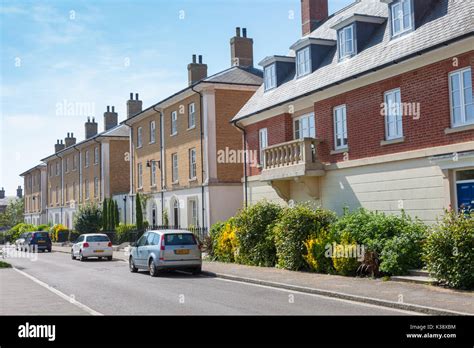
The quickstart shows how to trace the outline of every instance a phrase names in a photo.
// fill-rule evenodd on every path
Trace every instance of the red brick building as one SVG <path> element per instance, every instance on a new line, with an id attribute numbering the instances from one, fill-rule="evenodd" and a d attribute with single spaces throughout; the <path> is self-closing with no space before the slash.
<path id="1" fill-rule="evenodd" d="M 264 70 L 264 84 L 232 120 L 236 125 L 245 129 L 245 150 L 256 153 L 259 163 L 248 164 L 245 173 L 245 193 L 249 204 L 265 198 L 283 203 L 305 201 L 341 212 L 345 206 L 353 209 L 361 206 L 389 213 L 399 213 L 402 209 L 428 222 L 433 222 L 445 208 L 474 207 L 474 106 L 473 102 L 474 26 L 471 15 L 474 9 L 474 3 L 468 1 L 428 0 L 364 0 L 356 2 L 329 16 L 327 10 L 327 0 L 302 0 L 303 37 L 291 46 L 289 56 L 268 56 L 260 63 Z"/>

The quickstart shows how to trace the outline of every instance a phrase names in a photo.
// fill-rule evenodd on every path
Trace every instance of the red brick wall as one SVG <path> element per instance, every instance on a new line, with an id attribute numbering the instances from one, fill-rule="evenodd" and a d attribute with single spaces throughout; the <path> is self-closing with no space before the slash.
<path id="1" fill-rule="evenodd" d="M 315 103 L 314 107 L 316 128 L 316 136 L 322 140 L 318 148 L 318 156 L 324 162 L 337 162 L 343 160 L 343 154 L 330 155 L 330 151 L 334 149 L 333 108 L 342 104 L 346 104 L 348 132 L 349 160 L 395 153 L 474 140 L 474 130 L 445 134 L 444 130 L 451 126 L 448 73 L 470 66 L 474 68 L 474 50 L 463 55 L 458 56 L 458 66 L 453 66 L 453 59 L 449 59 L 426 66 L 400 75 L 395 77 L 353 90 L 349 92 Z M 396 88 L 400 88 L 401 94 L 401 101 L 407 103 L 420 103 L 420 119 L 415 119 L 411 116 L 403 116 L 403 133 L 405 138 L 405 142 L 382 146 L 381 141 L 385 139 L 385 125 L 384 118 L 381 114 L 381 105 L 384 101 L 384 92 Z M 248 148 L 252 150 L 258 150 L 258 129 L 268 127 L 269 146 L 293 139 L 291 116 L 287 114 L 282 114 L 246 127 Z M 255 168 L 249 170 L 249 175 L 257 175 L 260 171 Z"/>
<path id="2" fill-rule="evenodd" d="M 292 119 L 290 114 L 285 113 L 263 121 L 250 125 L 246 127 L 247 137 L 247 150 L 258 150 L 259 146 L 259 130 L 263 128 L 267 128 L 268 140 L 268 146 L 277 144 L 292 140 L 293 138 L 293 134 Z M 248 165 L 248 175 L 256 175 L 260 174 L 260 169 L 254 166 Z"/>
<path id="3" fill-rule="evenodd" d="M 314 104 L 316 123 L 316 136 L 324 141 L 318 147 L 320 158 L 325 162 L 335 162 L 343 160 L 343 154 L 329 155 L 334 148 L 333 107 L 346 103 L 349 155 L 349 160 L 401 152 L 474 140 L 474 130 L 448 134 L 443 131 L 451 126 L 448 74 L 452 71 L 474 65 L 474 50 L 464 55 L 458 57 L 459 63 L 458 67 L 453 67 L 453 59 L 446 60 L 373 84 L 318 102 Z M 401 143 L 380 146 L 381 141 L 385 139 L 385 125 L 384 118 L 380 113 L 385 91 L 400 87 L 402 103 L 420 103 L 420 115 L 419 120 L 407 115 L 403 115 L 403 134 L 406 140 Z"/>

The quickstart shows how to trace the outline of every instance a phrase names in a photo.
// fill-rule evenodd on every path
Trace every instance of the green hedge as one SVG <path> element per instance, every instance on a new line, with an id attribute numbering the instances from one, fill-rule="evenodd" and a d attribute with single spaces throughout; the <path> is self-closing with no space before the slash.
<path id="1" fill-rule="evenodd" d="M 238 256 L 237 261 L 242 264 L 261 266 L 275 266 L 277 258 L 273 230 L 274 224 L 279 218 L 282 211 L 281 206 L 264 200 L 258 203 L 240 211 L 235 218 L 234 223 L 236 230 L 236 236 L 238 243 Z"/>
<path id="2" fill-rule="evenodd" d="M 474 213 L 469 216 L 452 212 L 448 212 L 441 221 L 436 224 L 432 232 L 427 239 L 424 250 L 424 258 L 427 264 L 427 268 L 430 274 L 443 283 L 451 287 L 457 288 L 470 289 L 474 288 Z"/>
<path id="3" fill-rule="evenodd" d="M 275 235 L 275 243 L 278 260 L 277 264 L 281 268 L 292 270 L 308 269 L 309 267 L 304 258 L 306 251 L 305 242 L 314 237 L 317 237 L 322 229 L 326 229 L 334 222 L 336 217 L 334 213 L 320 208 L 315 210 L 307 205 L 301 204 L 291 208 L 284 209 L 279 220 L 276 224 L 273 230 Z"/>

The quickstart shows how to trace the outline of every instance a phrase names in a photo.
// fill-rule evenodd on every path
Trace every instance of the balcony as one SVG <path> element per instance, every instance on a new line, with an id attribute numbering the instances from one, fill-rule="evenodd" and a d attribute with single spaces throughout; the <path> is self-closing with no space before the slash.
<path id="1" fill-rule="evenodd" d="M 320 140 L 313 138 L 303 138 L 267 147 L 264 151 L 264 162 L 260 178 L 261 181 L 268 182 L 276 191 L 282 199 L 289 201 L 293 195 L 294 186 L 292 182 L 303 184 L 308 195 L 316 200 L 319 196 L 319 177 L 325 175 L 324 164 L 319 161 L 317 155 L 316 146 Z"/>

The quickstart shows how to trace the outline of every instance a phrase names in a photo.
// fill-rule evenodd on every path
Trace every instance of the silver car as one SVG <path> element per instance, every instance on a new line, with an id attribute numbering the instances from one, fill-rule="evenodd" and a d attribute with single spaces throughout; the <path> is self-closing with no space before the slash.
<path id="1" fill-rule="evenodd" d="M 202 267 L 201 247 L 192 232 L 180 230 L 154 230 L 145 232 L 137 242 L 131 245 L 129 260 L 129 268 L 131 272 L 136 272 L 140 269 L 148 270 L 151 276 L 157 276 L 159 271 L 167 269 L 174 270 L 190 270 L 194 274 L 200 274 Z"/>

